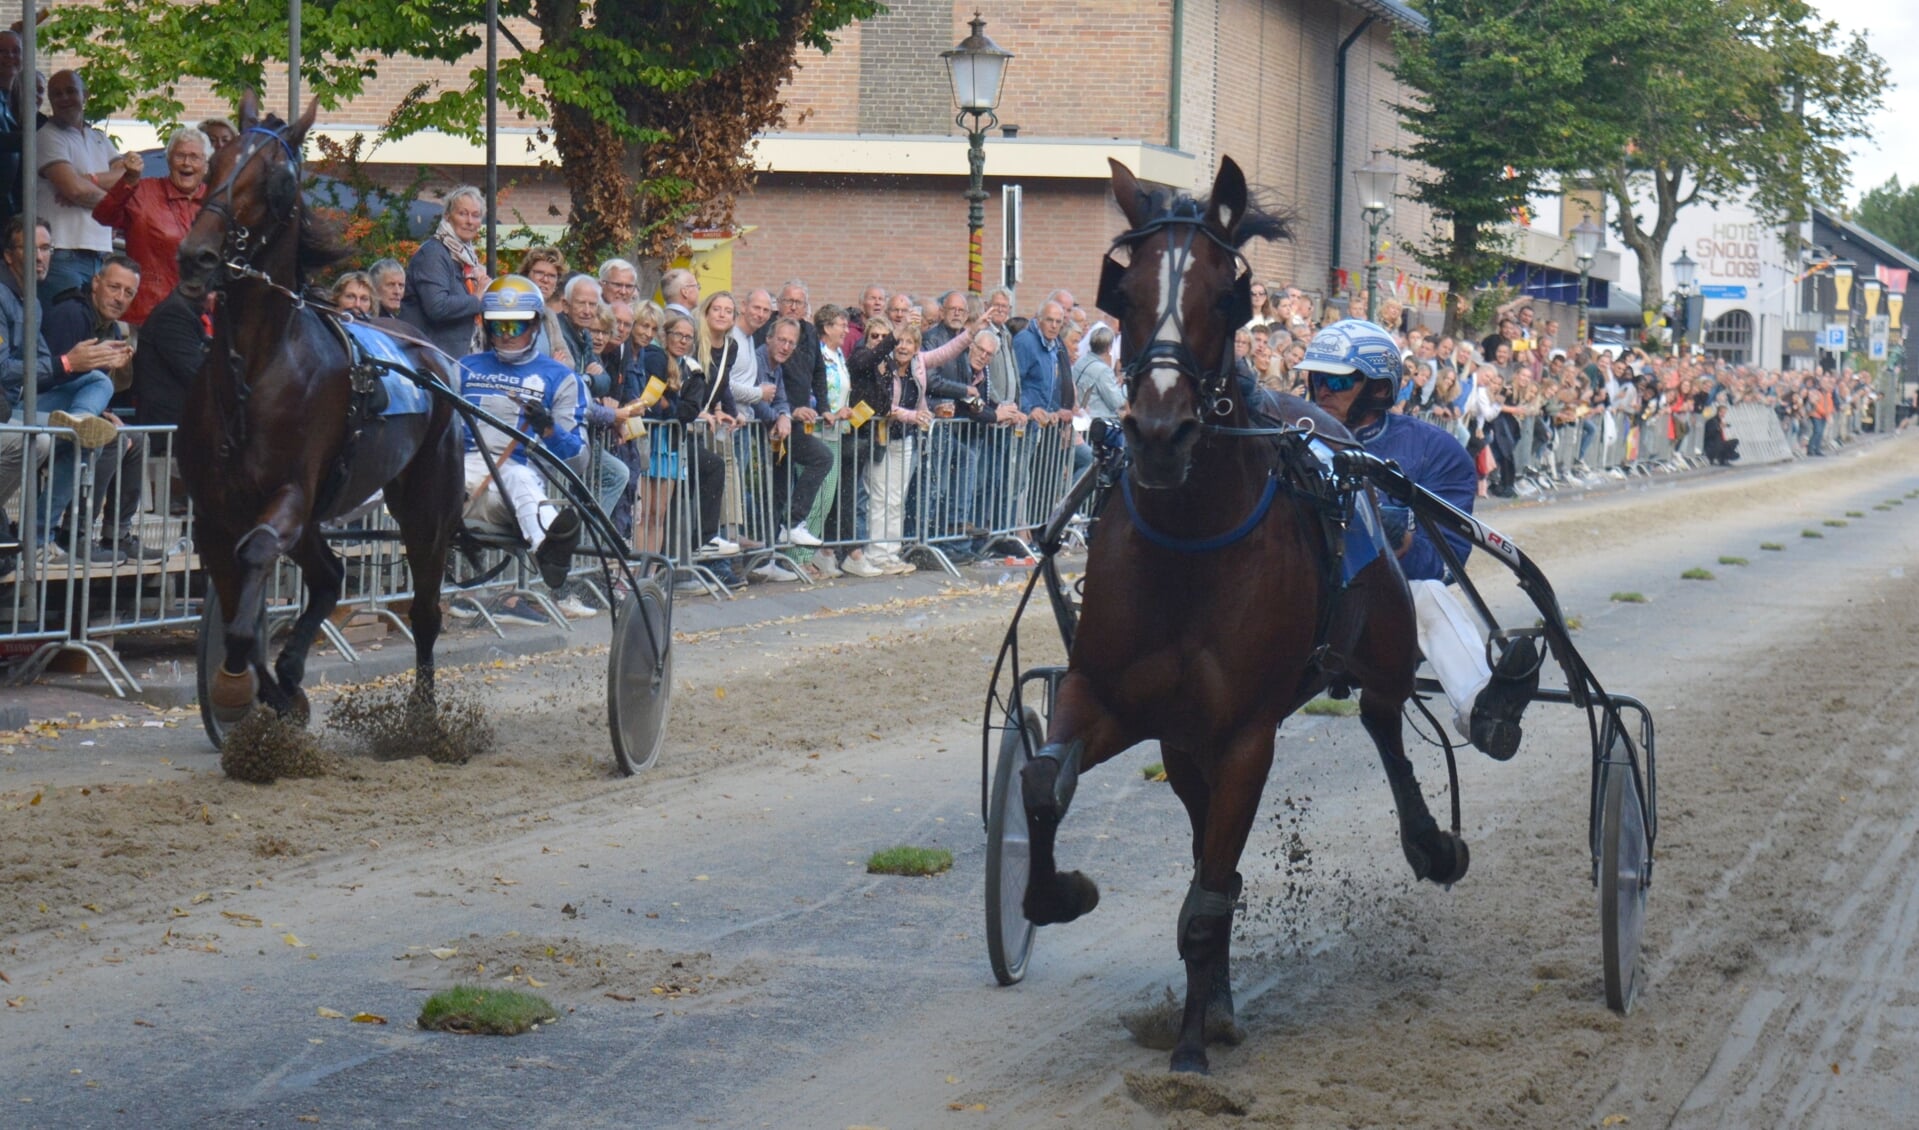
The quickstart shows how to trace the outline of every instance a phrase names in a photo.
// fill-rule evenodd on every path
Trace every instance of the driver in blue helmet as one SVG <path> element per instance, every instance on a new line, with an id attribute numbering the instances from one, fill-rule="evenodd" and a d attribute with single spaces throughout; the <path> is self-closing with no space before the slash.
<path id="1" fill-rule="evenodd" d="M 482 316 L 489 348 L 460 360 L 460 395 L 470 403 L 540 439 L 544 447 L 563 460 L 578 454 L 583 444 L 577 427 L 579 388 L 573 369 L 538 351 L 537 332 L 543 301 L 535 285 L 519 275 L 507 275 L 493 281 L 482 294 Z M 545 485 L 514 436 L 482 423 L 464 428 L 467 517 L 496 524 L 515 524 L 532 550 L 544 584 L 556 591 L 564 585 L 583 528 L 579 514 L 571 507 L 561 509 L 547 501 Z M 477 443 L 482 437 L 498 466 L 497 483 Z"/>
<path id="2" fill-rule="evenodd" d="M 1520 743 L 1520 717 L 1538 685 L 1539 654 L 1532 637 L 1518 637 L 1501 657 L 1496 672 L 1486 658 L 1487 626 L 1447 587 L 1446 561 L 1404 507 L 1383 505 L 1380 516 L 1414 596 L 1419 647 L 1447 692 L 1458 732 L 1487 754 L 1502 761 L 1511 757 Z M 1471 514 L 1477 489 L 1476 469 L 1462 444 L 1452 434 L 1424 420 L 1393 412 L 1402 378 L 1402 354 L 1394 337 L 1379 325 L 1358 318 L 1332 323 L 1315 335 L 1297 369 L 1307 372 L 1312 400 L 1322 409 L 1344 422 L 1369 453 L 1396 464 L 1413 483 Z M 1472 545 L 1448 530 L 1443 535 L 1463 565 Z"/>

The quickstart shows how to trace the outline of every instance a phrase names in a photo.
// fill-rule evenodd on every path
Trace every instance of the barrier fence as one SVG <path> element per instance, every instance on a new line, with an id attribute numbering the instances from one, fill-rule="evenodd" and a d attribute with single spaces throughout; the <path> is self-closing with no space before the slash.
<path id="1" fill-rule="evenodd" d="M 957 573 L 957 565 L 988 554 L 1022 557 L 1091 454 L 1071 424 L 986 424 L 942 417 L 926 427 L 874 420 L 859 428 L 820 420 L 783 434 L 757 421 L 734 427 L 647 421 L 643 436 L 615 444 L 602 434 L 576 468 L 601 495 L 630 546 L 670 557 L 681 586 L 723 598 L 747 576 L 812 583 L 813 574 L 900 572 L 905 563 Z M 72 506 L 37 525 L 59 549 L 0 543 L 0 663 L 10 663 L 14 682 L 31 681 L 62 652 L 83 653 L 116 695 L 140 689 L 114 646 L 124 634 L 197 627 L 208 581 L 193 547 L 193 513 L 171 458 L 171 427 L 123 427 L 118 442 L 87 452 L 63 428 L 0 424 L 0 503 L 19 518 L 23 497 L 45 500 L 57 474 L 73 482 Z M 1700 459 L 1701 421 L 1692 414 L 1658 414 L 1643 422 L 1610 413 L 1541 433 L 1524 426 L 1514 457 L 1519 474 L 1543 485 L 1606 471 L 1622 474 L 1686 466 Z M 568 621 L 536 577 L 512 516 L 491 491 L 466 514 L 475 552 L 455 555 L 443 594 L 456 618 L 477 618 L 502 636 L 496 598 L 515 594 L 563 629 Z M 410 637 L 404 612 L 414 587 L 394 521 L 376 499 L 325 529 L 346 570 L 341 607 L 379 618 Z M 1748 463 L 1794 458 L 1797 448 L 1771 408 L 1753 405 L 1731 409 L 1726 429 Z M 268 589 L 269 624 L 291 622 L 304 600 L 298 568 L 282 559 Z M 604 606 L 617 596 L 599 589 L 601 570 L 587 545 L 569 583 Z M 350 662 L 359 654 L 337 623 L 328 622 L 322 637 Z M 1823 441 L 1836 446 L 1858 431 L 1857 417 L 1832 420 Z"/>

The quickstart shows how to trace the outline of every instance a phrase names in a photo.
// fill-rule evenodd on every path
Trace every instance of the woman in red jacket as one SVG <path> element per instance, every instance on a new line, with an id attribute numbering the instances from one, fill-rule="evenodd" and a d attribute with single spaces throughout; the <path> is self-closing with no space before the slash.
<path id="1" fill-rule="evenodd" d="M 124 232 L 127 252 L 141 267 L 139 290 L 124 319 L 132 325 L 143 325 L 150 311 L 178 285 L 177 251 L 198 213 L 207 188 L 204 182 L 211 146 L 206 135 L 197 128 L 183 127 L 170 134 L 166 151 L 168 176 L 143 180 L 144 161 L 138 152 L 126 154 L 123 175 L 93 209 L 93 220 Z"/>

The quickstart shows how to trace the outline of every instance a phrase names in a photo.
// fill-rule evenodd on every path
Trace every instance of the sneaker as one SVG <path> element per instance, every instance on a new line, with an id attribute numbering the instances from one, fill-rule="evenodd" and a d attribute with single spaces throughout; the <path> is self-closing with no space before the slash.
<path id="1" fill-rule="evenodd" d="M 882 573 L 890 575 L 901 575 L 910 574 L 916 571 L 916 566 L 897 557 L 889 557 L 879 564 Z"/>
<path id="2" fill-rule="evenodd" d="M 126 560 L 126 556 L 117 548 L 105 542 L 98 542 L 90 544 L 87 548 L 86 558 L 89 563 L 107 565 L 117 565 Z"/>
<path id="3" fill-rule="evenodd" d="M 736 591 L 747 588 L 748 582 L 728 565 L 722 563 L 712 569 L 714 575 L 721 585 L 729 590 Z"/>
<path id="4" fill-rule="evenodd" d="M 135 534 L 122 534 L 116 543 L 117 547 L 124 557 L 130 560 L 147 561 L 163 560 L 168 556 L 165 547 L 156 545 L 145 545 Z"/>
<path id="5" fill-rule="evenodd" d="M 714 556 L 734 556 L 741 552 L 741 544 L 727 539 L 720 535 L 716 534 L 703 545 L 697 553 Z"/>
<path id="6" fill-rule="evenodd" d="M 58 542 L 48 541 L 38 546 L 36 552 L 36 562 L 42 565 L 57 565 L 66 563 L 71 559 L 66 551 Z"/>
<path id="7" fill-rule="evenodd" d="M 505 622 L 532 625 L 547 625 L 549 621 L 548 616 L 539 608 L 526 600 L 517 600 L 509 602 L 503 602 L 493 609 L 493 614 L 496 619 Z"/>
<path id="8" fill-rule="evenodd" d="M 546 536 L 533 555 L 544 583 L 549 589 L 557 591 L 566 584 L 574 553 L 580 539 L 582 524 L 578 512 L 570 506 L 558 512 L 547 527 Z M 546 622 L 543 614 L 540 622 Z"/>
<path id="9" fill-rule="evenodd" d="M 1028 555 L 1026 556 L 1007 556 L 1001 560 L 1001 564 L 1008 567 L 1037 567 L 1038 561 L 1036 557 Z"/>
<path id="10" fill-rule="evenodd" d="M 688 576 L 675 581 L 673 588 L 676 594 L 702 595 L 708 592 L 707 588 L 701 581 L 694 577 Z"/>
<path id="11" fill-rule="evenodd" d="M 748 571 L 751 578 L 771 583 L 785 583 L 799 580 L 799 575 L 774 558 Z"/>
<path id="12" fill-rule="evenodd" d="M 821 546 L 823 541 L 809 530 L 804 522 L 787 529 L 781 530 L 775 541 L 811 548 Z"/>
<path id="13" fill-rule="evenodd" d="M 464 621 L 479 619 L 481 613 L 477 605 L 467 598 L 461 597 L 449 601 L 446 611 L 449 616 Z"/>
<path id="14" fill-rule="evenodd" d="M 840 566 L 842 573 L 858 577 L 876 577 L 883 574 L 883 570 L 862 556 L 852 556 L 842 562 Z"/>
<path id="15" fill-rule="evenodd" d="M 556 607 L 568 619 L 585 619 L 599 615 L 599 610 L 586 603 L 579 595 L 568 593 L 556 602 Z"/>
<path id="16" fill-rule="evenodd" d="M 1479 693 L 1472 708 L 1470 728 L 1472 744 L 1494 759 L 1504 761 L 1514 756 L 1521 739 L 1520 717 L 1538 687 L 1541 661 L 1535 638 L 1523 636 L 1512 641 L 1496 667 L 1489 683 Z"/>
<path id="17" fill-rule="evenodd" d="M 842 570 L 839 562 L 831 552 L 823 552 L 814 556 L 809 564 L 820 574 L 827 578 L 834 578 L 842 575 Z"/>
<path id="18" fill-rule="evenodd" d="M 111 421 L 100 416 L 88 413 L 72 413 L 62 410 L 55 410 L 48 415 L 48 426 L 74 430 L 80 447 L 90 450 L 100 448 L 114 441 L 119 435 L 118 427 Z"/>

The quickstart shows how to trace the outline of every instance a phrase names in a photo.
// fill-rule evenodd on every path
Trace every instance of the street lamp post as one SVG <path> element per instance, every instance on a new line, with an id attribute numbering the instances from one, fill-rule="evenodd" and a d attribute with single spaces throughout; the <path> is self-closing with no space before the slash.
<path id="1" fill-rule="evenodd" d="M 1685 337 L 1685 331 L 1689 325 L 1689 300 L 1692 295 L 1697 265 L 1683 248 L 1679 257 L 1671 264 L 1674 274 L 1676 289 L 1680 300 L 1678 306 L 1678 327 L 1674 344 L 1674 355 L 1678 356 Z"/>
<path id="2" fill-rule="evenodd" d="M 1391 202 L 1395 191 L 1397 169 L 1383 159 L 1381 151 L 1376 149 L 1369 160 L 1354 171 L 1355 179 L 1363 218 L 1368 230 L 1368 248 L 1366 272 L 1367 300 L 1367 319 L 1376 322 L 1378 313 L 1377 274 L 1379 251 L 1379 229 L 1392 214 Z"/>
<path id="3" fill-rule="evenodd" d="M 941 53 L 948 67 L 954 102 L 958 112 L 954 122 L 968 134 L 970 179 L 968 193 L 968 275 L 970 292 L 977 296 L 983 289 L 983 242 L 984 204 L 987 197 L 983 182 L 984 166 L 984 143 L 987 132 L 998 124 L 995 110 L 1000 97 L 1006 66 L 1013 55 L 993 42 L 984 32 L 985 22 L 977 12 L 970 22 L 971 34 L 952 49 Z"/>
<path id="4" fill-rule="evenodd" d="M 1572 231 L 1577 264 L 1580 276 L 1578 297 L 1577 342 L 1584 346 L 1590 339 L 1588 322 L 1590 270 L 1594 262 L 1603 230 L 1587 216 Z"/>

